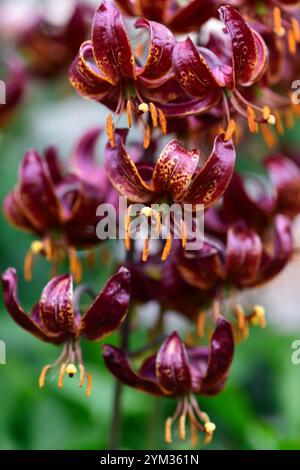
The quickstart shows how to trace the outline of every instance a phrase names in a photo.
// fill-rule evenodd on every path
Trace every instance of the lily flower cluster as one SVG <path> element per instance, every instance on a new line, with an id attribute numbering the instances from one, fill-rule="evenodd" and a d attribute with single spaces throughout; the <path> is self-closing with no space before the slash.
<path id="1" fill-rule="evenodd" d="M 277 138 L 293 124 L 300 108 L 291 102 L 289 78 L 295 77 L 294 56 L 300 41 L 299 2 L 229 0 L 225 6 L 217 0 L 168 1 L 102 0 L 91 21 L 89 11 L 78 5 L 68 23 L 60 31 L 46 28 L 38 22 L 22 35 L 22 49 L 30 52 L 24 65 L 13 62 L 8 66 L 11 77 L 7 104 L 0 121 L 14 110 L 22 93 L 26 75 L 44 76 L 45 81 L 69 65 L 69 82 L 80 96 L 97 102 L 106 114 L 106 142 L 102 154 L 103 165 L 96 159 L 96 143 L 103 129 L 92 129 L 79 139 L 68 163 L 63 165 L 56 148 L 50 146 L 42 153 L 30 148 L 20 162 L 18 182 L 3 202 L 4 215 L 14 227 L 29 232 L 35 237 L 24 258 L 24 276 L 27 281 L 34 279 L 33 260 L 43 255 L 51 266 L 51 277 L 28 315 L 18 301 L 17 276 L 15 268 L 8 268 L 2 276 L 4 299 L 7 310 L 16 323 L 40 340 L 63 346 L 58 360 L 43 366 L 38 385 L 43 388 L 48 373 L 58 368 L 58 387 L 63 387 L 65 375 L 72 377 L 79 371 L 79 386 L 86 384 L 86 395 L 90 395 L 92 379 L 83 362 L 80 339 L 99 340 L 116 330 L 120 330 L 121 348 L 105 344 L 102 357 L 108 370 L 121 383 L 150 394 L 178 400 L 174 414 L 165 420 L 165 442 L 171 444 L 177 423 L 179 439 L 185 440 L 188 428 L 192 444 L 196 446 L 199 432 L 209 444 L 217 427 L 214 422 L 199 406 L 198 397 L 220 393 L 226 385 L 237 342 L 247 338 L 252 325 L 266 327 L 264 307 L 241 300 L 244 290 L 262 285 L 277 276 L 295 255 L 292 221 L 300 212 L 300 164 L 275 150 L 259 160 L 260 174 L 238 172 L 237 167 L 243 143 L 250 141 L 251 135 L 261 133 L 269 148 L 276 146 Z M 117 223 L 124 223 L 126 256 L 119 260 L 109 280 L 98 294 L 81 281 L 85 274 L 82 263 L 84 255 L 90 260 L 99 246 L 109 253 L 110 243 L 98 238 L 96 230 L 100 217 L 96 209 L 103 204 L 117 206 L 118 195 L 127 198 L 125 221 L 119 216 Z M 137 306 L 152 300 L 160 305 L 160 318 L 149 333 L 149 343 L 140 348 L 147 358 L 139 362 L 139 353 L 128 350 L 129 336 L 138 323 L 131 321 Z M 191 234 L 183 216 L 178 220 L 171 218 L 167 236 L 164 215 L 172 205 L 189 206 L 193 222 L 200 205 L 204 222 L 204 233 L 190 251 L 186 245 Z M 149 234 L 144 237 L 142 249 L 131 237 L 134 223 L 133 207 L 140 204 L 140 213 L 149 226 L 155 226 L 158 243 L 152 243 Z M 171 308 L 189 319 L 193 333 L 186 338 L 177 331 L 164 332 L 162 318 Z M 86 292 L 93 298 L 91 305 L 82 313 L 80 298 Z M 127 120 L 126 128 L 118 126 L 123 113 Z M 67 262 L 70 272 L 58 274 Z M 142 129 L 140 140 L 131 129 Z M 288 79 L 283 64 L 290 64 Z M 78 285 L 73 292 L 73 279 Z"/>

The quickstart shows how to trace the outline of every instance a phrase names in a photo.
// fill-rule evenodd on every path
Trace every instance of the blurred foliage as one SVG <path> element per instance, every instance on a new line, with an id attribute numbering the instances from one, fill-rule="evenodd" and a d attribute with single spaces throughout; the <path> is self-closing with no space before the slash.
<path id="1" fill-rule="evenodd" d="M 95 375 L 91 398 L 86 399 L 75 378 L 66 381 L 62 391 L 57 388 L 55 378 L 50 376 L 45 389 L 39 390 L 37 383 L 39 373 L 43 365 L 53 361 L 60 352 L 53 346 L 42 343 L 19 328 L 6 313 L 1 301 L 0 324 L 0 337 L 7 345 L 7 365 L 0 365 L 1 410 L 0 419 L 0 449 L 107 449 L 113 398 L 114 381 L 102 364 L 100 343 L 83 343 L 83 350 L 87 367 Z M 300 449 L 300 367 L 291 364 L 291 344 L 295 336 L 284 336 L 268 327 L 263 331 L 254 329 L 247 341 L 238 346 L 231 374 L 225 391 L 219 396 L 200 400 L 202 409 L 208 412 L 217 425 L 215 439 L 208 449 Z M 58 144 L 64 156 L 68 154 L 71 142 L 75 142 L 87 125 L 80 113 L 81 106 L 98 111 L 93 124 L 98 125 L 104 117 L 103 108 L 75 97 L 66 83 L 56 83 L 42 87 L 34 85 L 14 120 L 0 135 L 0 170 L 1 178 L 0 193 L 1 201 L 17 180 L 17 168 L 24 151 L 32 145 L 39 150 L 52 143 Z M 123 400 L 122 446 L 127 449 L 164 449 L 163 436 L 164 421 L 172 412 L 176 404 L 171 400 L 153 398 L 131 389 L 125 389 Z M 39 261 L 35 264 L 33 282 L 26 285 L 22 279 L 23 259 L 33 237 L 12 228 L 1 215 L 0 228 L 0 252 L 1 272 L 8 266 L 16 266 L 20 280 L 20 298 L 24 308 L 29 308 L 38 297 L 49 273 L 47 263 Z M 241 169 L 255 169 L 259 163 L 251 155 L 262 156 L 266 150 L 261 142 L 256 141 L 240 148 L 238 164 Z M 40 116 L 44 117 L 47 130 L 47 110 L 51 108 L 49 119 L 55 130 L 56 108 L 59 127 L 64 121 L 63 113 L 64 108 L 75 107 L 72 124 L 66 122 L 52 141 L 53 136 L 43 137 L 46 133 L 41 132 Z M 107 277 L 109 268 L 98 267 L 86 275 L 99 289 Z M 285 134 L 286 141 L 295 144 L 299 141 L 298 128 Z M 188 449 L 188 443 L 180 443 L 175 436 L 173 448 Z M 133 340 L 133 346 L 143 345 L 140 332 Z M 69 90 L 69 95 L 63 102 L 64 90 Z M 108 341 L 117 341 L 116 336 Z M 70 133 L 64 135 L 65 128 Z"/>

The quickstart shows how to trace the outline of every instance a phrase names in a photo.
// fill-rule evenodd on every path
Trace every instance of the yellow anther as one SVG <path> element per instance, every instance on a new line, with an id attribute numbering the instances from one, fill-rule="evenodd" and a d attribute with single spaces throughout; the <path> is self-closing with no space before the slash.
<path id="1" fill-rule="evenodd" d="M 109 113 L 107 117 L 106 124 L 106 132 L 110 142 L 111 147 L 113 147 L 115 146 L 114 133 L 114 126 L 111 114 Z"/>
<path id="2" fill-rule="evenodd" d="M 289 29 L 288 32 L 288 49 L 291 54 L 296 54 L 297 48 L 296 40 L 295 35 L 293 29 Z"/>
<path id="3" fill-rule="evenodd" d="M 283 37 L 285 34 L 285 30 L 283 26 L 282 25 L 282 18 L 281 11 L 279 7 L 274 7 L 273 12 L 274 30 L 274 31 L 279 37 Z"/>
<path id="4" fill-rule="evenodd" d="M 149 254 L 149 240 L 147 237 L 144 241 L 142 256 L 142 261 L 145 262 L 148 260 Z"/>
<path id="5" fill-rule="evenodd" d="M 300 42 L 300 26 L 298 20 L 294 17 L 292 17 L 291 22 L 292 27 L 294 34 L 296 42 Z"/>
<path id="6" fill-rule="evenodd" d="M 263 328 L 266 326 L 266 321 L 265 314 L 266 314 L 264 306 L 256 305 L 253 307 L 253 316 L 251 320 L 251 323 L 255 325 L 259 325 L 262 329 Z"/>
<path id="7" fill-rule="evenodd" d="M 204 336 L 204 329 L 205 319 L 206 317 L 205 312 L 200 312 L 198 316 L 197 323 L 197 328 L 199 338 Z"/>
<path id="8" fill-rule="evenodd" d="M 151 134 L 150 126 L 148 125 L 146 125 L 145 130 L 143 146 L 146 150 L 148 148 L 150 144 Z"/>
<path id="9" fill-rule="evenodd" d="M 45 383 L 46 376 L 48 372 L 52 367 L 51 365 L 48 365 L 44 366 L 40 374 L 39 379 L 39 387 L 42 388 L 44 387 Z"/>
<path id="10" fill-rule="evenodd" d="M 75 365 L 71 363 L 69 364 L 68 364 L 66 368 L 65 373 L 69 375 L 69 377 L 73 377 L 77 373 L 77 369 Z"/>
<path id="11" fill-rule="evenodd" d="M 131 128 L 132 126 L 132 105 L 130 100 L 127 101 L 126 109 L 127 113 L 127 117 L 128 127 Z"/>
<path id="12" fill-rule="evenodd" d="M 233 135 L 236 130 L 236 123 L 234 119 L 231 119 L 229 124 L 226 130 L 225 136 L 224 140 L 227 141 L 231 139 Z"/>
<path id="13" fill-rule="evenodd" d="M 167 120 L 162 110 L 158 109 L 157 108 L 158 116 L 158 121 L 161 128 L 163 134 L 166 134 L 167 132 Z"/>
<path id="14" fill-rule="evenodd" d="M 63 383 L 64 377 L 66 370 L 66 363 L 62 363 L 60 369 L 60 371 L 58 381 L 58 387 L 61 388 L 63 387 Z"/>
<path id="15" fill-rule="evenodd" d="M 149 104 L 150 113 L 152 122 L 154 128 L 156 128 L 158 124 L 158 119 L 157 110 L 155 106 L 151 101 Z"/>
<path id="16" fill-rule="evenodd" d="M 171 430 L 172 424 L 172 418 L 170 417 L 166 420 L 165 425 L 165 441 L 166 443 L 171 444 L 172 442 L 172 434 Z"/>
<path id="17" fill-rule="evenodd" d="M 180 440 L 185 440 L 186 438 L 186 425 L 185 427 L 186 419 L 186 415 L 181 415 L 179 418 L 179 426 L 178 430 L 179 432 L 179 436 Z"/>
<path id="18" fill-rule="evenodd" d="M 42 241 L 36 240 L 31 243 L 31 251 L 35 254 L 39 254 L 43 252 L 44 250 L 44 243 Z"/>
<path id="19" fill-rule="evenodd" d="M 85 395 L 87 398 L 90 396 L 92 388 L 92 374 L 87 372 L 86 374 L 87 382 L 87 386 L 86 390 Z"/>
<path id="20" fill-rule="evenodd" d="M 212 422 L 208 422 L 204 424 L 204 427 L 207 434 L 212 434 L 216 429 L 216 425 Z"/>
<path id="21" fill-rule="evenodd" d="M 143 102 L 144 103 L 139 104 L 138 108 L 140 112 L 141 111 L 143 113 L 145 113 L 149 111 L 149 107 L 147 103 Z"/>
<path id="22" fill-rule="evenodd" d="M 164 247 L 163 252 L 161 256 L 161 261 L 165 261 L 167 258 L 171 250 L 172 244 L 172 236 L 170 233 L 167 239 Z"/>

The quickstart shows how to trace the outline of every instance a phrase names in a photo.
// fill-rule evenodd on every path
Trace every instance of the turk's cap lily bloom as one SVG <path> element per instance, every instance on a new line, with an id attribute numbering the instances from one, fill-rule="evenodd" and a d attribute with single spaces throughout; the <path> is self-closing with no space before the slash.
<path id="1" fill-rule="evenodd" d="M 259 81 L 266 71 L 268 63 L 268 50 L 261 36 L 249 26 L 243 17 L 230 5 L 219 7 L 219 14 L 225 25 L 227 33 L 219 39 L 218 54 L 207 48 L 196 46 L 190 38 L 175 44 L 173 51 L 173 66 L 178 82 L 186 94 L 194 98 L 191 102 L 190 114 L 195 114 L 206 111 L 220 104 L 223 106 L 223 114 L 229 126 L 231 121 L 230 116 L 231 108 L 240 115 L 248 118 L 250 131 L 256 131 L 258 123 L 275 124 L 276 120 L 268 107 L 260 108 L 254 106 L 240 93 L 239 88 L 248 88 Z M 203 101 L 203 110 L 199 107 Z"/>
<path id="2" fill-rule="evenodd" d="M 172 440 L 171 429 L 174 422 L 179 418 L 179 435 L 181 439 L 185 439 L 185 422 L 187 417 L 190 421 L 191 433 L 195 435 L 199 431 L 206 433 L 207 442 L 211 439 L 215 426 L 210 420 L 207 414 L 201 411 L 194 395 L 214 395 L 223 390 L 228 375 L 234 352 L 234 341 L 230 324 L 221 315 L 217 320 L 216 327 L 211 339 L 210 345 L 205 347 L 186 347 L 176 331 L 167 337 L 156 354 L 149 356 L 143 363 L 138 372 L 133 371 L 124 350 L 108 345 L 104 345 L 103 354 L 106 365 L 112 374 L 121 382 L 129 386 L 157 396 L 165 396 L 178 399 L 178 405 L 175 414 L 166 420 L 165 436 L 166 440 L 169 444 Z"/>
<path id="3" fill-rule="evenodd" d="M 41 373 L 39 381 L 40 388 L 44 386 L 47 372 L 54 367 L 60 367 L 60 372 L 58 384 L 61 389 L 65 373 L 72 376 L 77 372 L 77 363 L 80 373 L 80 386 L 82 387 L 86 378 L 88 383 L 87 393 L 90 393 L 91 375 L 85 372 L 79 341 L 81 337 L 94 341 L 103 338 L 118 328 L 123 321 L 127 313 L 130 295 L 130 272 L 125 268 L 120 268 L 118 272 L 111 277 L 83 315 L 80 314 L 79 297 L 84 291 L 73 291 L 73 278 L 70 274 L 58 276 L 51 279 L 44 288 L 38 301 L 34 306 L 29 315 L 24 311 L 19 302 L 18 295 L 18 282 L 15 268 L 8 268 L 2 275 L 3 294 L 4 302 L 8 312 L 17 324 L 40 340 L 51 343 L 64 345 L 62 353 L 57 361 L 44 367 Z"/>
<path id="4" fill-rule="evenodd" d="M 226 134 L 221 134 L 216 137 L 212 152 L 202 167 L 198 167 L 200 153 L 197 149 L 188 150 L 181 146 L 178 140 L 171 140 L 162 151 L 156 164 L 146 164 L 139 163 L 135 164 L 126 150 L 125 144 L 128 131 L 124 128 L 115 131 L 114 146 L 108 141 L 105 151 L 105 167 L 107 175 L 115 189 L 123 196 L 128 198 L 129 202 L 146 204 L 142 213 L 147 217 L 153 217 L 158 222 L 159 232 L 162 230 L 161 223 L 163 219 L 160 208 L 162 204 L 170 201 L 181 204 L 189 204 L 194 208 L 201 203 L 205 210 L 214 204 L 221 198 L 229 183 L 233 172 L 235 160 L 235 149 L 231 139 L 226 140 Z M 164 261 L 169 253 L 172 242 L 172 234 L 169 233 L 162 257 Z M 130 215 L 131 205 L 128 206 L 126 221 L 126 232 L 130 230 Z M 183 220 L 181 220 L 182 236 L 183 245 L 186 234 Z M 147 260 L 148 240 L 145 241 L 143 258 Z M 150 204 L 155 204 L 157 208 L 149 207 Z"/>
<path id="5" fill-rule="evenodd" d="M 171 2 L 168 0 L 153 1 L 145 0 L 117 0 L 116 2 L 124 13 L 130 16 L 140 16 L 157 21 L 166 25 L 175 33 L 183 33 L 193 31 L 197 31 L 199 27 L 216 14 L 216 4 L 221 3 L 214 0 L 191 0 L 184 3 L 177 0 L 172 0 Z"/>
<path id="6" fill-rule="evenodd" d="M 131 127 L 133 119 L 140 117 L 149 111 L 152 121 L 153 127 L 161 126 L 162 130 L 166 133 L 166 119 L 159 107 L 159 103 L 153 103 L 152 100 L 145 102 L 143 96 L 143 89 L 150 89 L 150 93 L 155 98 L 155 89 L 161 90 L 163 85 L 173 79 L 175 88 L 178 88 L 172 72 L 172 50 L 175 43 L 175 39 L 170 31 L 164 25 L 145 19 L 138 19 L 134 27 L 144 29 L 150 33 L 150 45 L 146 60 L 144 64 L 135 52 L 125 29 L 121 13 L 117 7 L 109 0 L 103 0 L 95 13 L 92 28 L 91 40 L 85 41 L 81 46 L 78 54 L 70 68 L 69 77 L 71 83 L 81 96 L 101 102 L 115 113 L 113 114 L 119 115 L 126 111 L 128 120 L 128 126 Z M 107 119 L 107 132 L 109 137 L 113 142 L 113 121 L 110 113 Z M 147 135 L 145 146 L 149 144 L 149 126 L 145 122 L 145 139 Z M 166 92 L 163 96 L 163 101 L 167 101 L 168 96 Z"/>
<path id="7" fill-rule="evenodd" d="M 11 223 L 17 227 L 38 235 L 46 242 L 46 247 L 39 244 L 34 245 L 33 253 L 46 251 L 47 259 L 54 259 L 58 240 L 64 252 L 68 251 L 68 248 L 79 248 L 92 246 L 99 242 L 95 228 L 99 220 L 96 215 L 96 210 L 100 203 L 110 201 L 113 190 L 105 174 L 104 169 L 97 165 L 95 158 L 95 146 L 101 132 L 101 129 L 94 129 L 84 134 L 79 141 L 73 153 L 70 167 L 71 173 L 64 173 L 55 148 L 51 147 L 47 149 L 43 159 L 35 149 L 28 150 L 25 154 L 20 166 L 18 183 L 12 192 L 7 195 L 4 201 L 3 208 L 4 214 Z M 57 241 L 57 232 L 60 236 Z"/>
<path id="8" fill-rule="evenodd" d="M 271 154 L 264 159 L 263 164 L 268 178 L 258 178 L 257 175 L 242 175 L 234 173 L 227 190 L 224 195 L 220 206 L 211 208 L 205 215 L 205 227 L 211 233 L 220 236 L 225 236 L 230 225 L 240 220 L 244 220 L 253 228 L 260 233 L 263 233 L 273 219 L 276 214 L 280 213 L 292 218 L 298 215 L 300 211 L 300 168 L 292 159 L 281 154 Z"/>
<path id="9" fill-rule="evenodd" d="M 248 288 L 257 286 L 269 281 L 283 270 L 292 256 L 293 250 L 293 240 L 291 230 L 291 221 L 283 215 L 277 215 L 274 219 L 273 239 L 265 241 L 259 235 L 244 222 L 240 221 L 234 224 L 228 229 L 226 245 L 219 241 L 207 238 L 204 250 L 185 252 L 181 249 L 177 252 L 178 268 L 182 276 L 188 283 L 202 289 L 217 288 L 226 286 L 238 288 Z"/>

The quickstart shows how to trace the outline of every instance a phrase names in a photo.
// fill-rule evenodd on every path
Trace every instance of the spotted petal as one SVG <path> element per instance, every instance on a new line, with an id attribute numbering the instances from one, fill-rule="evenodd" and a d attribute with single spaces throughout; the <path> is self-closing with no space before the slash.
<path id="1" fill-rule="evenodd" d="M 61 332 L 54 334 L 50 332 L 38 321 L 39 319 L 36 309 L 32 312 L 36 314 L 29 316 L 21 307 L 18 300 L 17 281 L 17 277 L 15 269 L 9 267 L 2 275 L 3 294 L 4 302 L 8 312 L 18 325 L 38 338 L 44 341 L 54 343 L 60 343 L 64 341 L 65 337 L 65 333 Z"/>
<path id="2" fill-rule="evenodd" d="M 118 328 L 125 318 L 127 313 L 130 295 L 130 272 L 125 268 L 121 268 L 115 275 L 110 278 L 106 284 L 87 311 L 81 319 L 78 330 L 78 335 L 83 335 L 90 340 L 96 340 L 104 337 Z"/>
<path id="3" fill-rule="evenodd" d="M 182 196 L 182 201 L 186 203 L 199 204 L 203 204 L 207 208 L 216 203 L 222 196 L 227 188 L 232 176 L 234 168 L 236 154 L 232 140 L 225 141 L 224 134 L 221 134 L 215 138 L 213 151 L 203 166 L 198 172 L 187 189 L 187 190 Z"/>

